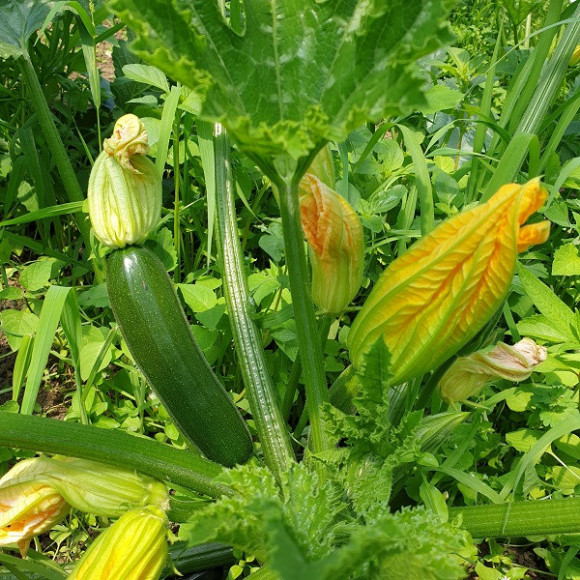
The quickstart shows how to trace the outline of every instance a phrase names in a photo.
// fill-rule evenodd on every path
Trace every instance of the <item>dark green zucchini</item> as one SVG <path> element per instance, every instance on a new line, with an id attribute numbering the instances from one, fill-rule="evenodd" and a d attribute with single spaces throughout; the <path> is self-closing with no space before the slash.
<path id="1" fill-rule="evenodd" d="M 133 246 L 112 252 L 107 259 L 107 284 L 110 303 L 123 336 L 136 363 L 163 404 L 180 432 L 200 449 L 207 457 L 228 467 L 246 461 L 252 452 L 252 442 L 246 425 L 232 401 L 210 367 L 194 338 L 172 283 L 159 259 L 146 248 Z"/>

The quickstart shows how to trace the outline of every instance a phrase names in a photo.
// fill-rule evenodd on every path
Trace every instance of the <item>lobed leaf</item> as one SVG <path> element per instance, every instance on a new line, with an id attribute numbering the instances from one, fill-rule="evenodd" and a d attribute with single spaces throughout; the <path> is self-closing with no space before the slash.
<path id="1" fill-rule="evenodd" d="M 202 101 L 201 118 L 221 122 L 244 150 L 257 158 L 281 154 L 297 158 L 308 154 L 326 140 L 344 140 L 349 131 L 366 120 L 377 120 L 388 114 L 396 114 L 427 103 L 420 89 L 423 82 L 414 65 L 415 59 L 432 51 L 450 38 L 446 16 L 455 0 L 386 0 L 254 0 L 245 2 L 243 29 L 240 34 L 227 23 L 215 0 L 110 0 L 110 6 L 138 35 L 131 48 L 144 60 L 200 94 Z"/>

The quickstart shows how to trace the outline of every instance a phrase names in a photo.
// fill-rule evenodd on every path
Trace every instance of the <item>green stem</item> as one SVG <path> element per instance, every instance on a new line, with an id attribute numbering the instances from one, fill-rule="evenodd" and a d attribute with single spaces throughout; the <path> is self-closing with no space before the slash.
<path id="1" fill-rule="evenodd" d="M 298 188 L 299 181 L 292 175 L 275 183 L 277 189 L 283 228 L 286 261 L 288 270 L 293 307 L 306 391 L 306 408 L 310 421 L 311 428 L 309 445 L 314 454 L 327 449 L 329 445 L 325 431 L 320 407 L 329 400 L 323 363 L 323 359 L 310 290 L 310 279 L 300 216 Z"/>
<path id="2" fill-rule="evenodd" d="M 300 354 L 298 354 L 295 361 L 289 378 L 287 383 L 282 406 L 282 412 L 285 419 L 288 419 L 302 372 L 302 364 Z M 321 348 L 323 353 L 326 343 L 328 333 L 335 318 L 328 316 L 326 316 L 322 319 L 319 331 Z"/>
<path id="3" fill-rule="evenodd" d="M 570 499 L 535 501 L 524 501 L 500 504 L 450 508 L 449 513 L 451 519 L 461 514 L 463 527 L 475 538 L 502 538 L 528 536 L 542 536 L 564 534 L 575 534 L 580 533 L 580 497 Z"/>
<path id="4" fill-rule="evenodd" d="M 234 339 L 238 353 L 238 358 L 252 414 L 260 440 L 266 463 L 275 474 L 279 475 L 288 469 L 295 459 L 290 442 L 287 427 L 282 417 L 263 351 L 260 333 L 255 325 L 246 276 L 244 272 L 234 204 L 234 193 L 229 164 L 230 147 L 227 136 L 221 126 L 217 123 L 214 136 L 217 216 L 217 240 L 223 273 L 224 293 Z"/>
<path id="5" fill-rule="evenodd" d="M 223 467 L 200 456 L 145 438 L 137 437 L 119 430 L 103 429 L 32 416 L 0 412 L 0 446 L 59 454 L 97 461 L 126 469 L 133 469 L 163 481 L 168 480 L 197 492 L 216 498 L 233 493 L 227 486 L 214 480 L 223 472 Z"/>
<path id="6" fill-rule="evenodd" d="M 180 111 L 175 116 L 173 133 L 174 137 L 173 142 L 173 156 L 174 178 L 174 246 L 176 253 L 176 266 L 174 272 L 174 279 L 175 283 L 181 283 L 181 244 L 180 199 L 180 189 L 181 177 L 180 170 L 179 147 L 180 123 L 179 117 Z"/>
<path id="7" fill-rule="evenodd" d="M 69 202 L 78 201 L 84 201 L 84 196 L 80 186 L 74 169 L 58 132 L 37 75 L 29 56 L 25 52 L 20 61 L 22 74 L 31 100 L 37 115 L 42 130 L 48 146 L 53 156 L 61 178 Z M 90 240 L 90 226 L 88 221 L 84 216 L 76 221 L 89 254 L 91 249 Z"/>

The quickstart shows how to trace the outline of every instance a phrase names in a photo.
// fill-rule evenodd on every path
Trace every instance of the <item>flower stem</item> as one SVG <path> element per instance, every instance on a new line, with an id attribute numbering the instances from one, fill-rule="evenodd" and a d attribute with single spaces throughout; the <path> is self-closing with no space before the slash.
<path id="1" fill-rule="evenodd" d="M 289 174 L 275 183 L 278 195 L 283 228 L 286 261 L 288 269 L 291 293 L 306 391 L 306 405 L 311 427 L 309 445 L 312 452 L 316 453 L 327 449 L 329 445 L 325 431 L 320 407 L 329 400 L 321 348 L 310 290 L 310 280 L 299 211 L 298 182 L 294 174 Z"/>
<path id="2" fill-rule="evenodd" d="M 217 123 L 214 134 L 216 194 L 217 210 L 217 240 L 222 268 L 225 298 L 233 335 L 238 353 L 238 358 L 252 414 L 260 440 L 266 463 L 278 477 L 286 471 L 295 459 L 290 442 L 287 426 L 282 417 L 265 358 L 260 335 L 253 316 L 246 276 L 244 272 L 234 206 L 234 193 L 229 164 L 230 147 L 227 136 L 221 126 Z"/>

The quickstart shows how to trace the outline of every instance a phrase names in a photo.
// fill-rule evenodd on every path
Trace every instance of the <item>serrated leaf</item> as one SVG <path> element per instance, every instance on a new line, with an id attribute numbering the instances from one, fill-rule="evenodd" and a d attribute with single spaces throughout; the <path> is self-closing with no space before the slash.
<path id="1" fill-rule="evenodd" d="M 375 0 L 339 2 L 312 0 L 254 0 L 245 3 L 245 29 L 238 34 L 225 22 L 216 0 L 112 0 L 110 6 L 136 33 L 137 39 L 131 47 L 140 57 L 164 71 L 170 77 L 195 90 L 203 100 L 201 117 L 210 121 L 221 121 L 242 148 L 256 156 L 283 154 L 297 158 L 308 154 L 324 140 L 343 141 L 350 130 L 366 120 L 378 120 L 385 115 L 408 111 L 425 102 L 420 89 L 423 83 L 413 62 L 419 57 L 433 51 L 441 42 L 450 39 L 446 17 L 453 2 L 449 0 L 408 0 L 402 8 L 400 2 Z"/>
<path id="2" fill-rule="evenodd" d="M 432 114 L 444 110 L 454 108 L 463 100 L 463 93 L 455 89 L 442 85 L 435 85 L 428 90 L 425 95 L 428 103 L 419 109 L 423 114 Z"/>
<path id="3" fill-rule="evenodd" d="M 35 334 L 38 328 L 39 318 L 37 315 L 25 310 L 5 310 L 0 313 L 0 330 L 6 337 L 8 343 L 13 351 L 17 351 L 24 335 L 31 335 Z"/>
<path id="4" fill-rule="evenodd" d="M 571 276 L 575 276 L 580 275 L 580 258 L 577 247 L 572 242 L 561 246 L 554 252 L 554 259 L 552 267 L 552 275 Z"/>
<path id="5" fill-rule="evenodd" d="M 565 435 L 556 441 L 554 443 L 557 449 L 580 461 L 580 437 L 572 433 L 568 433 L 570 434 Z"/>
<path id="6" fill-rule="evenodd" d="M 553 475 L 553 482 L 554 486 L 565 494 L 572 494 L 577 487 L 580 486 L 580 468 L 572 466 L 560 467 L 562 466 L 554 466 L 552 471 Z"/>

